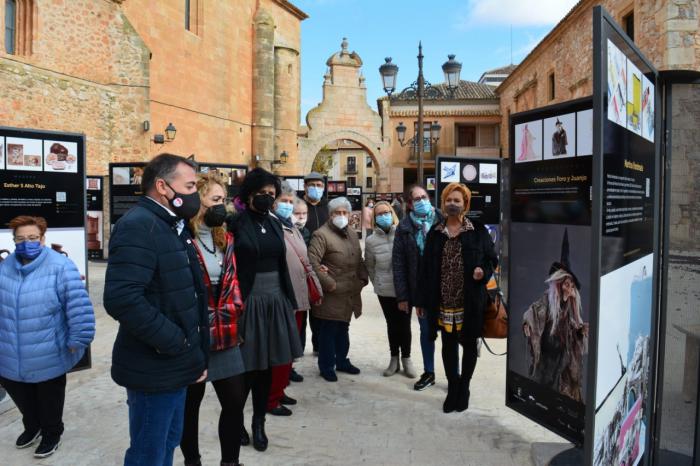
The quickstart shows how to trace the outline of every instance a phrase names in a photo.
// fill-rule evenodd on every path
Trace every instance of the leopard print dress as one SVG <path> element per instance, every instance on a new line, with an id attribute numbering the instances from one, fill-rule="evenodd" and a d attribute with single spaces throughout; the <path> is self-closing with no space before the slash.
<path id="1" fill-rule="evenodd" d="M 461 234 L 474 228 L 471 222 L 465 217 L 462 225 L 456 236 L 451 237 L 447 228 L 444 224 L 436 228 L 448 237 L 442 252 L 441 270 L 440 311 L 438 323 L 446 332 L 461 331 L 464 319 L 464 266 L 462 250 Z"/>

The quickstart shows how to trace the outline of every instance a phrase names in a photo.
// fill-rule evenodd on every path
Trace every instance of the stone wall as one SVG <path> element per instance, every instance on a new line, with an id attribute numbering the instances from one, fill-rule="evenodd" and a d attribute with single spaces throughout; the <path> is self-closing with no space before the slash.
<path id="1" fill-rule="evenodd" d="M 26 56 L 9 55 L 5 53 L 4 43 L 0 44 L 0 125 L 27 128 L 82 133 L 86 134 L 87 174 L 105 175 L 109 161 L 142 159 L 148 153 L 148 139 L 141 129 L 141 122 L 149 119 L 148 102 L 149 71 L 148 60 L 149 51 L 115 2 L 76 1 L 70 3 L 58 1 L 35 1 L 37 21 L 33 36 L 33 54 Z M 4 18 L 0 17 L 0 24 L 4 24 Z M 81 8 L 73 8 L 75 2 Z"/>

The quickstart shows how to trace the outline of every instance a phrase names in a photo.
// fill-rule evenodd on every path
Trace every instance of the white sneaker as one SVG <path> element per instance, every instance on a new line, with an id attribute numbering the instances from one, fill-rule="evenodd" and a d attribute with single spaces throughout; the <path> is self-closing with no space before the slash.
<path id="1" fill-rule="evenodd" d="M 392 376 L 395 374 L 400 370 L 399 365 L 399 357 L 397 356 L 392 356 L 389 365 L 385 371 L 384 370 L 383 375 L 386 377 Z"/>
<path id="2" fill-rule="evenodd" d="M 417 374 L 415 369 L 410 358 L 402 358 L 401 361 L 404 371 L 404 375 L 409 378 L 416 378 Z"/>

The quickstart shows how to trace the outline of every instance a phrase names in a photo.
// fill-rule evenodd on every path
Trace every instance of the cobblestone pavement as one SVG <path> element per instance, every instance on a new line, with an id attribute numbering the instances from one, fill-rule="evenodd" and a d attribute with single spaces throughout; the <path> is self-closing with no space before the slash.
<path id="1" fill-rule="evenodd" d="M 363 371 L 359 376 L 340 374 L 338 383 L 329 383 L 320 378 L 309 343 L 306 354 L 294 367 L 305 376 L 305 382 L 289 386 L 287 393 L 299 401 L 292 416 L 284 418 L 269 416 L 266 425 L 270 446 L 264 454 L 243 446 L 240 460 L 247 465 L 404 465 L 408 464 L 497 466 L 532 465 L 530 443 L 560 441 L 557 437 L 505 407 L 505 358 L 492 356 L 483 350 L 472 383 L 470 409 L 463 413 L 442 414 L 441 408 L 446 389 L 439 342 L 436 353 L 437 384 L 423 392 L 416 392 L 411 388 L 415 380 L 399 374 L 386 379 L 381 374 L 389 359 L 385 322 L 376 297 L 370 285 L 363 292 L 363 316 L 351 323 L 351 361 Z M 97 333 L 93 348 L 93 367 L 89 370 L 69 375 L 64 418 L 66 428 L 59 451 L 50 458 L 35 461 L 31 449 L 16 450 L 13 443 L 23 428 L 19 414 L 8 402 L 0 404 L 0 462 L 1 466 L 30 464 L 65 466 L 121 464 L 124 450 L 128 447 L 128 428 L 125 390 L 114 384 L 109 375 L 111 350 L 118 326 L 102 308 L 102 294 L 105 265 L 90 263 L 91 292 L 97 316 Z M 204 465 L 218 465 L 220 460 L 217 432 L 219 406 L 213 390 L 209 385 L 200 416 L 200 442 Z M 412 355 L 417 371 L 422 371 L 418 326 L 414 316 Z M 505 342 L 498 341 L 491 344 L 495 351 L 505 351 Z M 251 422 L 251 401 L 246 405 L 246 424 Z M 183 464 L 181 453 L 176 451 L 176 464 Z"/>

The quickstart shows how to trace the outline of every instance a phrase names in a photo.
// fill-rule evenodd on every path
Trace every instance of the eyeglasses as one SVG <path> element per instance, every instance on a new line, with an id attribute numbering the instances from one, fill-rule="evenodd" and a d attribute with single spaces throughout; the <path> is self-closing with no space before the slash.
<path id="1" fill-rule="evenodd" d="M 427 195 L 423 195 L 419 197 L 414 197 L 413 200 L 414 202 L 418 202 L 422 200 L 429 200 L 429 197 Z"/>
<path id="2" fill-rule="evenodd" d="M 24 237 L 18 236 L 20 237 L 14 237 L 14 242 L 17 244 L 27 241 L 33 242 L 40 241 L 41 237 L 39 236 L 34 236 Z"/>

